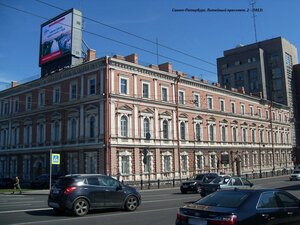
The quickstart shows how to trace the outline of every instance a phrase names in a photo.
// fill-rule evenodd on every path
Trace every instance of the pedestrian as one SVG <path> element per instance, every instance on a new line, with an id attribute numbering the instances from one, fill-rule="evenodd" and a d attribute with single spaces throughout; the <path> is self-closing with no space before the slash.
<path id="1" fill-rule="evenodd" d="M 14 191 L 12 193 L 13 195 L 15 191 L 16 193 L 16 189 L 20 190 L 19 191 L 19 194 L 22 194 L 22 191 L 20 185 L 20 181 L 18 177 L 19 176 L 16 176 L 14 186 Z"/>

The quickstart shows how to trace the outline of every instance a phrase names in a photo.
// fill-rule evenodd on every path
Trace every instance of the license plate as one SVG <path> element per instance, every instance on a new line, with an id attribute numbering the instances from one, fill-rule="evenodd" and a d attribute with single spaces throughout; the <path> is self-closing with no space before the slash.
<path id="1" fill-rule="evenodd" d="M 188 188 L 188 186 L 187 185 L 183 185 L 183 188 Z"/>
<path id="2" fill-rule="evenodd" d="M 189 218 L 188 221 L 188 225 L 207 225 L 207 220 L 200 218 Z"/>
<path id="3" fill-rule="evenodd" d="M 59 208 L 59 204 L 58 203 L 50 202 L 49 201 L 49 206 L 53 208 Z"/>

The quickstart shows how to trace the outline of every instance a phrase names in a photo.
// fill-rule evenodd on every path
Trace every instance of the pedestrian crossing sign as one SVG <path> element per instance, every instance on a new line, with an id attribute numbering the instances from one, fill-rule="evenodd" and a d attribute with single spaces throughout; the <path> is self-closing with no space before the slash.
<path id="1" fill-rule="evenodd" d="M 59 165 L 60 163 L 60 154 L 52 154 L 52 164 Z"/>

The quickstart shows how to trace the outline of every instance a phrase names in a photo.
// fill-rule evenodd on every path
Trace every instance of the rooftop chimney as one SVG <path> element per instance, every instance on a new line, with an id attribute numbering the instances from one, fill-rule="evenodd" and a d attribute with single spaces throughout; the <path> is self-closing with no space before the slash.
<path id="1" fill-rule="evenodd" d="M 168 62 L 158 65 L 159 69 L 166 72 L 171 73 L 172 73 L 172 64 Z"/>
<path id="2" fill-rule="evenodd" d="M 13 88 L 17 86 L 18 86 L 18 85 L 17 81 L 12 81 L 11 84 L 11 88 Z"/>
<path id="3" fill-rule="evenodd" d="M 130 54 L 132 55 L 125 56 L 125 60 L 129 62 L 131 62 L 137 64 L 138 64 L 138 56 L 135 52 L 134 54 Z"/>
<path id="4" fill-rule="evenodd" d="M 91 61 L 96 59 L 96 50 L 90 49 L 88 49 L 87 52 L 87 61 Z"/>

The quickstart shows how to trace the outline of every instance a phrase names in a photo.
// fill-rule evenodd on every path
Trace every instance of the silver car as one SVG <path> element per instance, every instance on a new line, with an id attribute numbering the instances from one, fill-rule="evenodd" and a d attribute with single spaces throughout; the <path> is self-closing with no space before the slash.
<path id="1" fill-rule="evenodd" d="M 222 184 L 220 185 L 220 189 L 225 189 L 240 188 L 238 189 L 244 188 L 248 188 L 253 186 L 253 183 L 252 183 L 248 180 L 246 178 L 240 177 L 231 177 L 227 183 L 226 184 Z"/>
<path id="2" fill-rule="evenodd" d="M 291 180 L 289 181 L 296 180 L 300 180 L 300 169 L 295 169 L 297 170 L 294 170 L 289 179 Z"/>

